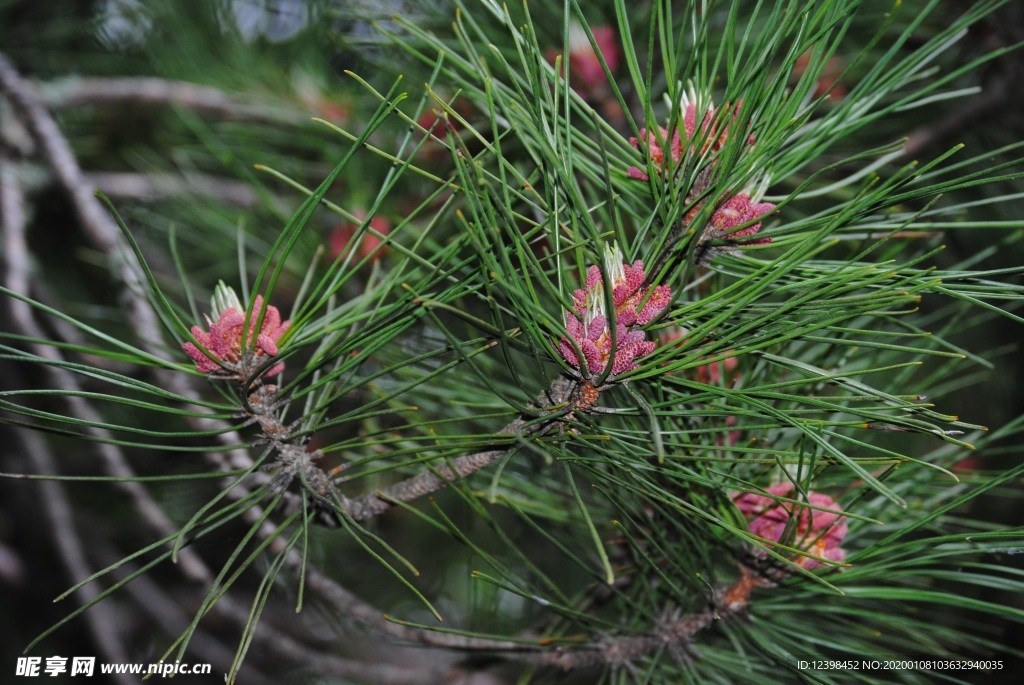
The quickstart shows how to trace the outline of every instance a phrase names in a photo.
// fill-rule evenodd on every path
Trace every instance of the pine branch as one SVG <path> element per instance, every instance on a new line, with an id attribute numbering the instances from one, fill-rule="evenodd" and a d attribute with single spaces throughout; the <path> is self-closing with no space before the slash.
<path id="1" fill-rule="evenodd" d="M 557 667 L 564 670 L 573 670 L 600 667 L 623 668 L 632 669 L 641 658 L 664 650 L 681 662 L 689 662 L 693 639 L 702 631 L 718 622 L 738 618 L 748 610 L 751 593 L 757 588 L 771 586 L 775 583 L 743 565 L 740 577 L 734 584 L 716 591 L 714 604 L 705 610 L 680 616 L 668 611 L 650 632 L 640 635 L 607 635 L 596 643 L 580 646 L 560 647 L 543 654 L 525 655 L 525 660 L 531 663 Z"/>
<path id="2" fill-rule="evenodd" d="M 450 464 L 439 465 L 433 472 L 424 472 L 382 490 L 365 494 L 344 502 L 345 513 L 356 521 L 363 521 L 388 511 L 399 503 L 408 503 L 427 495 L 485 468 L 510 452 L 508 448 L 464 455 L 451 460 Z M 575 383 L 564 377 L 560 377 L 536 399 L 538 407 L 563 405 L 569 401 L 577 387 Z M 527 419 L 521 416 L 500 430 L 498 435 L 515 435 L 520 439 L 530 436 L 541 436 L 553 427 L 557 417 L 527 425 Z M 547 411 L 541 410 L 540 415 L 545 416 Z"/>
<path id="3" fill-rule="evenodd" d="M 148 174 L 125 172 L 90 172 L 83 175 L 87 185 L 97 188 L 109 197 L 149 201 L 158 200 L 170 197 L 195 197 L 218 200 L 227 204 L 250 208 L 257 205 L 259 198 L 250 185 L 238 181 L 206 175 L 191 175 L 179 177 L 168 174 Z"/>
<path id="4" fill-rule="evenodd" d="M 56 109 L 96 105 L 131 106 L 179 106 L 216 116 L 220 118 L 297 125 L 306 121 L 307 117 L 297 110 L 247 104 L 216 88 L 185 82 L 152 77 L 92 78 L 87 77 L 48 82 L 37 86 L 42 92 L 42 102 Z"/>

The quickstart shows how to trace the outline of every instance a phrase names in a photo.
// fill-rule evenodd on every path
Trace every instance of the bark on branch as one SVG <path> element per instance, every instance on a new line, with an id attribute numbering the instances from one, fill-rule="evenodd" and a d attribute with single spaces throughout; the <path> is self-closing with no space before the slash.
<path id="1" fill-rule="evenodd" d="M 122 104 L 160 106 L 176 105 L 196 111 L 209 113 L 222 118 L 255 120 L 273 123 L 299 124 L 308 120 L 307 116 L 296 109 L 248 104 L 218 89 L 187 82 L 175 81 L 152 77 L 124 77 L 120 78 L 77 78 L 47 83 L 41 87 L 44 101 L 55 109 L 87 105 Z"/>
<path id="2" fill-rule="evenodd" d="M 485 468 L 508 453 L 510 449 L 495 449 L 464 455 L 453 460 L 450 466 L 446 464 L 437 467 L 436 472 L 426 471 L 382 490 L 367 493 L 346 502 L 346 512 L 356 521 L 367 520 L 394 508 L 396 502 L 410 502 L 437 491 L 449 484 Z M 560 377 L 553 382 L 551 387 L 540 395 L 537 402 L 538 406 L 560 405 L 568 401 L 575 387 L 575 383 L 567 378 Z M 502 429 L 499 434 L 517 434 L 523 437 L 546 432 L 551 426 L 551 422 L 541 422 L 528 425 L 525 419 L 520 417 Z"/>

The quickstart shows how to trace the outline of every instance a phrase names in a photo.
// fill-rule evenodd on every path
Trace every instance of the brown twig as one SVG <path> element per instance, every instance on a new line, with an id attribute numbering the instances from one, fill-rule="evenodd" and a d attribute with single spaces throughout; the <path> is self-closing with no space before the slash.
<path id="1" fill-rule="evenodd" d="M 453 460 L 448 464 L 440 465 L 434 472 L 426 471 L 384 489 L 368 493 L 344 502 L 347 514 L 356 521 L 363 521 L 372 518 L 392 509 L 397 502 L 410 502 L 437 491 L 457 480 L 478 472 L 509 453 L 509 448 L 485 451 L 464 455 Z M 537 407 L 564 405 L 569 401 L 578 385 L 576 381 L 560 376 L 537 398 Z M 551 420 L 542 421 L 528 425 L 525 418 L 519 417 L 499 431 L 499 435 L 517 435 L 521 437 L 544 433 L 554 425 Z"/>
<path id="2" fill-rule="evenodd" d="M 370 661 L 366 652 L 374 650 L 372 638 L 365 636 L 340 648 L 344 653 L 358 655 L 359 658 L 346 658 L 314 649 L 308 645 L 266 625 L 262 620 L 255 637 L 261 648 L 271 658 L 283 658 L 321 676 L 335 676 L 374 685 L 441 685 L 450 682 L 453 666 L 450 659 L 439 658 L 437 653 L 425 654 L 423 647 L 389 648 L 388 656 Z M 249 613 L 236 606 L 227 607 L 218 604 L 218 610 L 240 625 L 244 625 L 250 620 Z"/>
<path id="3" fill-rule="evenodd" d="M 772 582 L 745 566 L 741 570 L 741 577 L 733 584 L 716 592 L 715 602 L 705 610 L 683 615 L 668 615 L 657 622 L 650 632 L 640 635 L 608 636 L 594 643 L 575 647 L 558 647 L 543 653 L 524 654 L 521 658 L 532 663 L 570 670 L 600 667 L 627 668 L 644 656 L 664 650 L 681 661 L 688 659 L 688 650 L 696 635 L 718 621 L 729 619 L 747 612 L 750 594 L 757 588 L 770 586 Z"/>
<path id="4" fill-rule="evenodd" d="M 215 198 L 222 202 L 242 207 L 253 207 L 259 202 L 257 196 L 250 186 L 244 183 L 207 175 L 191 176 L 175 176 L 168 174 L 148 174 L 124 172 L 91 172 L 84 175 L 85 182 L 113 198 L 123 198 L 148 201 L 170 197 L 193 196 Z"/>
<path id="5" fill-rule="evenodd" d="M 294 124 L 304 123 L 309 117 L 295 109 L 247 104 L 218 89 L 191 83 L 151 77 L 122 77 L 118 78 L 77 78 L 47 83 L 42 86 L 44 101 L 53 108 L 62 108 L 89 105 L 156 105 L 160 106 L 175 105 L 225 118 L 253 120 L 279 124 L 283 123 Z"/>
<path id="6" fill-rule="evenodd" d="M 697 635 L 717 622 L 741 616 L 748 610 L 751 593 L 758 588 L 771 587 L 777 580 L 741 565 L 741 577 L 734 583 L 718 590 L 712 605 L 701 611 L 685 614 L 667 612 L 647 633 L 630 635 L 608 635 L 596 641 L 576 646 L 547 646 L 539 640 L 532 644 L 521 641 L 506 641 L 419 630 L 381 620 L 380 613 L 315 571 L 308 576 L 309 586 L 337 607 L 345 607 L 345 615 L 375 626 L 391 638 L 412 641 L 453 650 L 489 653 L 515 661 L 570 670 L 604 667 L 628 668 L 645 656 L 663 650 L 684 661 L 688 658 L 688 650 Z"/>
<path id="7" fill-rule="evenodd" d="M 435 492 L 460 479 L 464 478 L 485 468 L 508 453 L 510 449 L 496 449 L 461 456 L 451 461 L 450 466 L 446 464 L 437 467 L 436 472 L 426 471 L 384 489 L 367 493 L 344 503 L 346 511 L 351 518 L 357 521 L 364 521 L 384 513 L 394 507 L 397 502 L 410 502 Z M 537 432 L 546 424 L 535 424 L 531 427 L 523 428 L 525 421 L 521 418 L 514 421 L 500 431 L 501 434 L 517 434 L 524 436 Z"/>

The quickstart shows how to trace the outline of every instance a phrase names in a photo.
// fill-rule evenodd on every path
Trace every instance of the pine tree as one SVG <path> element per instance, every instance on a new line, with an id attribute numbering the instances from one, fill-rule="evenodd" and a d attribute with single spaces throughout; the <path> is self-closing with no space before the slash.
<path id="1" fill-rule="evenodd" d="M 1020 141 L 972 150 L 943 142 L 953 125 L 989 116 L 1017 47 L 993 27 L 1013 6 L 982 0 L 954 15 L 948 3 L 916 1 L 893 7 L 858 0 L 522 4 L 453 1 L 388 6 L 226 2 L 205 9 L 109 2 L 90 8 L 111 56 L 82 62 L 94 79 L 73 79 L 44 46 L 17 43 L 0 63 L 5 328 L 0 342 L 7 367 L 0 414 L 20 440 L 6 476 L 41 481 L 32 506 L 73 583 L 59 621 L 21 644 L 33 655 L 71 654 L 61 633 L 90 621 L 100 662 L 214 663 L 233 682 L 443 683 L 962 682 L 1001 678 L 1021 654 L 1009 638 L 1022 621 L 1019 517 L 989 511 L 1019 497 L 1019 415 L 996 421 L 963 399 L 1012 375 L 1012 352 L 971 332 L 1020 322 L 1021 267 L 997 262 L 1020 248 Z M 56 35 L 80 35 L 80 22 L 46 21 Z M 110 77 L 130 61 L 146 77 Z"/>

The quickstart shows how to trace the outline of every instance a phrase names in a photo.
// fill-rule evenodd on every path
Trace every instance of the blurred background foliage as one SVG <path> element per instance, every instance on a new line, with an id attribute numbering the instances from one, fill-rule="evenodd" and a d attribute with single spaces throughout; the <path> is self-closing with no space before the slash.
<path id="1" fill-rule="evenodd" d="M 313 189 L 348 149 L 348 142 L 311 119 L 316 117 L 355 132 L 378 104 L 347 72 L 354 72 L 383 92 L 399 73 L 413 101 L 424 98 L 429 72 L 382 38 L 378 30 L 398 30 L 398 20 L 443 33 L 450 29 L 452 9 L 441 0 L 212 0 L 208 2 L 145 2 L 141 0 L 0 0 L 0 50 L 41 89 L 88 178 L 112 199 L 159 274 L 175 274 L 169 252 L 172 232 L 190 276 L 208 292 L 235 256 L 239 227 L 247 231 L 246 249 L 257 263 L 304 196 L 268 168 Z M 963 76 L 961 87 L 981 86 L 980 92 L 907 112 L 895 130 L 885 123 L 862 130 L 820 156 L 821 168 L 856 151 L 908 137 L 909 157 L 928 159 L 962 142 L 970 152 L 997 150 L 1024 139 L 1024 62 L 1018 50 Z M 52 562 L 54 537 L 33 501 L 40 494 L 20 482 L 0 482 L 0 587 L 0 669 L 10 669 L 25 643 L 66 614 L 65 606 L 50 604 L 55 590 L 73 582 Z M 39 287 L 74 316 L 115 329 L 123 324 L 119 308 L 95 305 L 121 296 L 102 258 L 83 242 L 70 204 L 41 168 L 31 188 L 30 241 L 47 281 Z M 995 372 L 976 383 L 940 386 L 944 410 L 971 422 L 1000 427 L 1024 413 L 1018 331 L 997 318 L 950 332 L 951 342 L 998 352 Z M 426 570 L 426 592 L 436 597 L 470 595 L 475 612 L 464 619 L 473 630 L 505 632 L 531 624 L 529 610 L 486 584 L 467 584 L 463 570 L 475 555 L 440 534 L 381 521 L 379 527 L 399 549 L 436 550 L 437 565 Z M 407 172 L 382 199 L 376 192 L 391 163 L 379 155 L 365 155 L 343 172 L 329 198 L 354 217 L 362 217 L 377 203 L 375 215 L 392 227 L 426 201 L 432 189 Z M 72 487 L 79 529 L 103 531 L 96 538 L 132 550 L 152 541 L 136 529 L 132 507 L 97 488 Z M 1024 41 L 1024 6 L 1013 1 L 979 23 L 938 65 L 943 70 Z M 1004 244 L 985 249 L 985 268 L 1018 267 L 1024 260 L 1018 232 L 979 235 L 982 228 L 948 232 L 942 238 L 948 250 L 935 261 L 942 267 L 974 256 L 995 236 Z M 977 202 L 970 214 L 976 222 L 1019 222 L 1024 214 L 1024 195 L 1018 182 L 962 190 L 942 202 Z M 350 227 L 336 214 L 320 213 L 302 237 L 281 288 L 295 292 L 317 251 L 330 255 Z M 892 10 L 890 3 L 868 0 L 839 51 L 837 67 L 852 84 L 873 57 L 858 52 Z M 407 600 L 398 584 L 377 585 L 379 572 L 370 560 L 335 568 L 347 588 L 373 596 L 380 607 Z M 1000 525 L 1018 525 L 1024 514 L 1018 492 L 1007 488 L 971 503 L 972 516 Z M 159 655 L 172 628 L 155 626 L 126 599 L 114 597 L 120 616 L 136 626 L 133 653 Z M 47 652 L 56 654 L 96 653 L 82 622 L 76 622 L 49 638 Z M 1015 446 L 997 442 L 971 458 L 965 468 L 1002 470 L 1021 461 Z M 201 500 L 190 482 L 156 488 L 168 511 L 192 512 Z M 454 169 L 450 153 L 435 141 L 427 141 L 416 156 L 417 165 L 444 178 Z M 921 42 L 971 3 L 947 1 L 917 30 Z M 330 531 L 315 529 L 324 566 L 352 556 Z M 256 646 L 251 657 L 260 664 L 249 682 L 277 682 L 295 666 L 283 664 L 279 674 Z M 437 93 L 468 119 L 489 130 L 477 107 L 440 85 Z M 62 468 L 71 473 L 91 474 L 88 453 L 69 440 Z M 185 605 L 199 600 L 172 572 L 158 569 L 150 580 L 170 586 Z M 370 140 L 390 150 L 409 127 L 392 118 Z M 317 622 L 330 634 L 339 617 L 316 614 L 296 632 L 315 643 Z M 544 555 L 545 545 L 525 530 L 522 537 L 538 551 L 531 559 L 557 577 L 562 568 Z M 593 1 L 584 7 L 592 25 L 614 22 L 610 5 Z M 899 8 L 893 31 L 914 20 L 924 0 L 908 0 Z M 628 137 L 627 116 L 643 125 L 643 108 L 625 113 L 609 108 L 609 118 Z M 1012 646 L 1024 647 L 1019 626 L 1010 622 L 993 632 Z M 536 24 L 555 52 L 561 43 L 560 21 Z M 201 470 L 198 457 L 181 452 L 173 469 Z M 983 598 L 1024 608 L 1024 599 L 993 591 Z M 115 91 L 118 78 L 155 77 L 161 81 L 133 82 L 128 92 Z M 232 624 L 206 628 L 230 646 Z M 644 26 L 649 4 L 637 1 L 631 20 Z M 13 130 L 3 137 L 16 155 L 25 133 Z M 31 384 L 31 369 L 9 367 L 4 375 L 26 381 Z M 419 122 L 430 129 L 438 113 L 428 101 Z M 1021 193 L 1016 203 L 983 204 L 985 198 Z M 482 389 L 465 388 L 468 403 L 488 398 Z M 454 220 L 431 237 L 439 241 L 456 228 Z M 478 525 L 468 509 L 458 525 Z M 628 104 L 637 108 L 620 69 Z M 371 278 L 369 265 L 354 289 Z M 166 460 L 149 473 L 167 473 Z M 423 610 L 405 607 L 406 618 Z"/>

